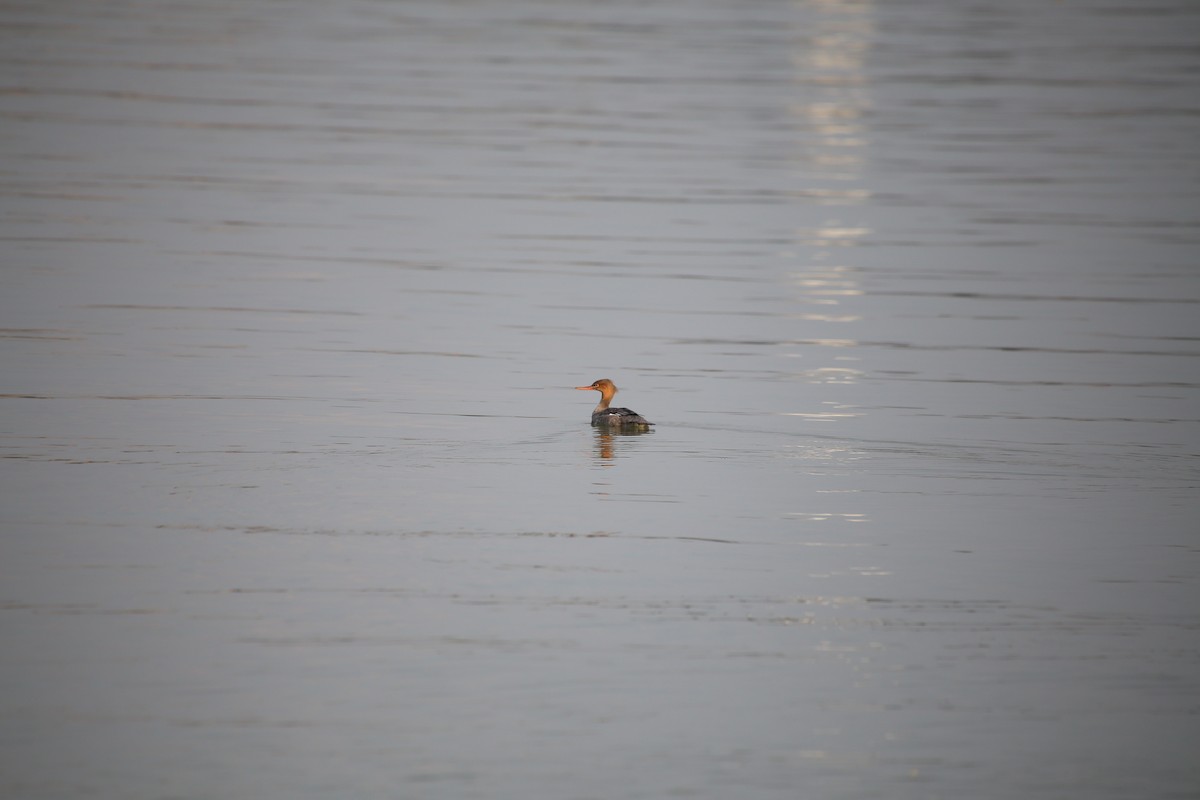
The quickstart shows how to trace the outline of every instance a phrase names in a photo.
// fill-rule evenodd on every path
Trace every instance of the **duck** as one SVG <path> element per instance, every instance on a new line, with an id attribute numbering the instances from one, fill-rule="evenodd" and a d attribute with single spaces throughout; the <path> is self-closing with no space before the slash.
<path id="1" fill-rule="evenodd" d="M 627 408 L 610 408 L 609 405 L 618 390 L 615 384 L 610 379 L 605 378 L 594 381 L 591 385 L 573 387 L 577 390 L 590 390 L 599 391 L 601 395 L 599 403 L 593 411 L 591 417 L 591 424 L 595 426 L 642 430 L 648 430 L 653 424 L 635 412 Z"/>

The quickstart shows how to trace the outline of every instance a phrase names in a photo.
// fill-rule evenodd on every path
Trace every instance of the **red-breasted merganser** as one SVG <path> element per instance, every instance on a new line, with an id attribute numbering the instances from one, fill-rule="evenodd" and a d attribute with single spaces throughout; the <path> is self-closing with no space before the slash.
<path id="1" fill-rule="evenodd" d="M 600 379 L 588 386 L 573 387 L 578 390 L 593 390 L 601 392 L 601 398 L 591 417 L 591 425 L 598 426 L 647 429 L 653 424 L 628 408 L 609 408 L 609 404 L 618 390 L 614 383 L 608 379 Z"/>

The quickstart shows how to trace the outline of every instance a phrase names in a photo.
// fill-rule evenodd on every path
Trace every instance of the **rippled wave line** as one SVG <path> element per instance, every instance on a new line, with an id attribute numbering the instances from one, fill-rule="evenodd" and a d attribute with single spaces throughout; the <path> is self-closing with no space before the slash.
<path id="1" fill-rule="evenodd" d="M 1183 297 L 1175 298 L 1055 295 L 966 292 L 924 292 L 900 290 L 883 290 L 876 289 L 865 291 L 868 296 L 917 297 L 941 299 L 966 299 L 991 301 L 1048 302 L 1122 303 L 1141 304 L 1200 304 L 1200 298 L 1192 297 Z"/>

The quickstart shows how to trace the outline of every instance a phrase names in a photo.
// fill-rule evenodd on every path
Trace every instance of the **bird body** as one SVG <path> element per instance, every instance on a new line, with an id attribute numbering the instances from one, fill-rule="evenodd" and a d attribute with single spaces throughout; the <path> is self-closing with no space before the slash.
<path id="1" fill-rule="evenodd" d="M 609 408 L 610 402 L 618 390 L 614 383 L 608 379 L 600 379 L 587 386 L 573 387 L 578 390 L 593 390 L 601 392 L 601 399 L 591 416 L 591 424 L 595 426 L 645 430 L 654 425 L 635 412 L 627 408 Z"/>

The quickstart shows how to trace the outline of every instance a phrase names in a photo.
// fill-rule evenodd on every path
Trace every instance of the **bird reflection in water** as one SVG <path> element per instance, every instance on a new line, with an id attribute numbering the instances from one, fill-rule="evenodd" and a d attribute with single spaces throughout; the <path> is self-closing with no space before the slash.
<path id="1" fill-rule="evenodd" d="M 648 427 L 636 428 L 606 428 L 597 426 L 594 432 L 594 458 L 605 466 L 612 466 L 623 445 L 632 444 L 621 441 L 628 437 L 636 437 L 653 433 L 653 429 Z"/>

